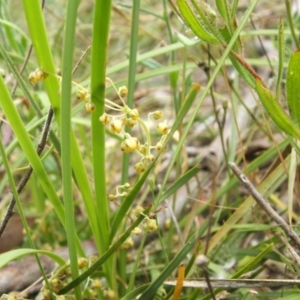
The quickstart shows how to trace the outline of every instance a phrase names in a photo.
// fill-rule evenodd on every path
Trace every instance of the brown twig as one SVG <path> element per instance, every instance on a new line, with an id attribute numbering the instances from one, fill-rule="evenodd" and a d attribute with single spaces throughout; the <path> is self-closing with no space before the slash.
<path id="1" fill-rule="evenodd" d="M 50 108 L 47 117 L 45 121 L 40 140 L 37 147 L 37 154 L 40 156 L 46 144 L 48 136 L 50 131 L 51 123 L 53 116 L 53 110 L 51 106 Z M 1 221 L 0 230 L 0 239 L 7 225 L 9 220 L 13 214 L 13 210 L 16 202 L 15 198 L 13 197 L 8 206 L 4 217 L 2 223 Z M 20 181 L 17 187 L 17 190 L 18 194 L 21 192 L 29 180 L 33 170 L 31 166 L 29 166 L 26 172 Z"/>
<path id="2" fill-rule="evenodd" d="M 296 246 L 300 249 L 300 239 L 299 237 L 286 222 L 271 206 L 256 189 L 246 176 L 246 175 L 242 173 L 235 163 L 229 163 L 229 166 L 234 173 L 243 184 L 254 199 L 267 214 L 279 225 L 290 239 L 294 242 Z"/>

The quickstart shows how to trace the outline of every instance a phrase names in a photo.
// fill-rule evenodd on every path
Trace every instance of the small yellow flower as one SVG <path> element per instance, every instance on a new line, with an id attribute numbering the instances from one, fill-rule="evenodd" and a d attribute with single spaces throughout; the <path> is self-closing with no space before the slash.
<path id="1" fill-rule="evenodd" d="M 154 112 L 153 115 L 154 119 L 157 120 L 162 118 L 163 116 L 161 111 L 158 110 Z"/>
<path id="2" fill-rule="evenodd" d="M 137 174 L 141 174 L 145 172 L 146 168 L 146 167 L 145 163 L 141 161 L 142 162 L 137 162 L 139 163 L 135 164 L 134 169 L 136 170 Z"/>
<path id="3" fill-rule="evenodd" d="M 147 153 L 147 149 L 146 145 L 141 145 L 139 148 L 139 152 L 143 155 L 145 156 Z"/>
<path id="4" fill-rule="evenodd" d="M 124 250 L 128 250 L 130 248 L 134 246 L 134 242 L 132 238 L 133 237 L 128 237 L 125 241 L 120 247 L 120 249 Z"/>
<path id="5" fill-rule="evenodd" d="M 139 117 L 139 113 L 137 109 L 132 109 L 129 114 L 130 114 L 130 115 L 133 120 L 137 120 Z"/>
<path id="6" fill-rule="evenodd" d="M 156 159 L 155 158 L 154 155 L 150 153 L 151 154 L 146 155 L 145 158 L 147 161 L 152 162 Z"/>
<path id="7" fill-rule="evenodd" d="M 156 151 L 160 152 L 163 148 L 163 144 L 160 142 L 158 142 L 155 147 Z"/>
<path id="8" fill-rule="evenodd" d="M 158 132 L 164 135 L 168 133 L 168 127 L 166 123 L 159 123 L 157 127 Z"/>
<path id="9" fill-rule="evenodd" d="M 137 227 L 133 229 L 132 232 L 133 234 L 137 236 L 141 235 L 142 231 L 139 227 Z"/>
<path id="10" fill-rule="evenodd" d="M 147 219 L 144 225 L 144 228 L 148 230 L 148 232 L 152 232 L 156 231 L 158 227 L 157 228 L 157 223 L 155 219 Z"/>
<path id="11" fill-rule="evenodd" d="M 119 95 L 122 97 L 126 96 L 128 94 L 128 90 L 126 86 L 123 86 L 119 88 L 118 91 Z"/>
<path id="12" fill-rule="evenodd" d="M 129 151 L 132 152 L 138 149 L 140 145 L 139 141 L 136 137 L 133 137 L 125 139 L 125 143 L 127 148 L 131 150 Z"/>
<path id="13" fill-rule="evenodd" d="M 141 206 L 136 206 L 133 210 L 132 212 L 135 217 L 139 217 L 140 215 L 144 210 L 145 209 Z"/>
<path id="14" fill-rule="evenodd" d="M 114 133 L 120 133 L 122 129 L 122 125 L 123 125 L 121 120 L 116 119 L 116 120 L 111 121 L 110 126 L 110 130 Z"/>
<path id="15" fill-rule="evenodd" d="M 35 84 L 47 78 L 48 74 L 40 69 L 38 67 L 37 69 L 29 74 L 28 80 L 33 84 Z"/>
<path id="16" fill-rule="evenodd" d="M 78 258 L 77 264 L 78 262 L 78 268 L 80 269 L 86 267 L 88 264 L 88 259 L 81 257 L 82 258 Z"/>
<path id="17" fill-rule="evenodd" d="M 78 89 L 76 92 L 76 98 L 79 100 L 85 101 L 88 93 L 89 92 L 85 89 Z"/>
<path id="18" fill-rule="evenodd" d="M 103 115 L 99 117 L 99 121 L 104 125 L 109 124 L 111 120 L 110 116 L 108 114 L 104 113 L 103 114 Z"/>
<path id="19" fill-rule="evenodd" d="M 137 123 L 137 121 L 132 118 L 128 118 L 130 119 L 127 119 L 126 124 L 129 128 L 133 128 Z"/>
<path id="20" fill-rule="evenodd" d="M 88 102 L 85 104 L 85 108 L 88 113 L 93 113 L 91 112 L 95 111 L 96 107 L 94 103 L 92 102 Z"/>

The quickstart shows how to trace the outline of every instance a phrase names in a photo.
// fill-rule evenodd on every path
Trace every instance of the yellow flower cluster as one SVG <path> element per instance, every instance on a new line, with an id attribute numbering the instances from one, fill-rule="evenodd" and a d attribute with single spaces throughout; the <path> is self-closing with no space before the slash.
<path id="1" fill-rule="evenodd" d="M 128 92 L 127 87 L 123 86 L 118 89 L 116 89 L 112 81 L 107 78 L 107 79 L 115 89 L 123 105 L 120 105 L 111 101 L 106 98 L 106 107 L 107 107 L 114 111 L 118 111 L 119 115 L 111 115 L 105 112 L 100 116 L 99 120 L 103 125 L 107 126 L 112 133 L 124 136 L 120 148 L 125 153 L 130 153 L 134 152 L 138 153 L 141 158 L 140 161 L 135 164 L 134 168 L 137 174 L 142 174 L 146 169 L 149 163 L 153 162 L 155 160 L 155 156 L 151 152 L 152 148 L 159 152 L 164 149 L 164 141 L 169 131 L 168 126 L 166 122 L 162 122 L 157 125 L 157 130 L 162 136 L 160 141 L 156 145 L 152 146 L 151 142 L 151 138 L 148 125 L 140 116 L 139 111 L 135 108 L 129 108 L 126 104 L 123 98 Z M 126 132 L 125 127 L 134 128 L 138 123 L 142 129 L 147 141 L 145 144 L 141 144 L 138 138 L 132 136 Z M 162 118 L 162 111 L 156 111 L 149 114 L 149 117 L 152 116 L 154 120 L 158 120 Z"/>

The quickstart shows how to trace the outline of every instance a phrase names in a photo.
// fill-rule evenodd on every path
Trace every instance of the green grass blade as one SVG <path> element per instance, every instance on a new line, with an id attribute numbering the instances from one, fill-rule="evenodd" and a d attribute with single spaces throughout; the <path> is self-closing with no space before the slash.
<path id="1" fill-rule="evenodd" d="M 287 134 L 295 138 L 300 139 L 300 132 L 296 125 L 292 121 L 282 108 L 274 96 L 264 85 L 261 79 L 257 77 L 256 82 L 256 90 L 259 97 L 266 111 L 277 126 L 283 131 Z M 300 86 L 298 82 L 298 88 L 294 84 L 294 89 L 299 89 Z M 298 95 L 295 95 L 294 98 L 299 97 Z M 295 77 L 299 77 L 296 74 Z"/>
<path id="2" fill-rule="evenodd" d="M 255 201 L 250 195 L 230 217 L 224 224 L 211 239 L 209 242 L 208 253 L 220 242 L 238 221 L 241 218 L 250 210 Z M 260 194 L 264 197 L 268 191 L 278 180 L 282 179 L 282 177 L 286 176 L 285 170 L 282 165 L 279 165 L 257 188 Z M 289 165 L 289 157 L 284 161 L 285 165 Z"/>
<path id="3" fill-rule="evenodd" d="M 62 72 L 61 97 L 61 149 L 62 171 L 62 177 L 63 195 L 65 210 L 66 229 L 71 271 L 73 279 L 79 276 L 79 270 L 77 260 L 76 237 L 76 229 L 74 212 L 73 189 L 72 184 L 71 147 L 71 99 L 73 59 L 77 12 L 79 1 L 75 0 L 68 0 L 67 5 L 66 20 L 64 36 Z M 82 299 L 82 294 L 80 285 L 75 288 L 76 299 Z"/>
<path id="4" fill-rule="evenodd" d="M 91 101 L 95 104 L 96 109 L 91 116 L 92 140 L 93 164 L 93 177 L 94 181 L 96 210 L 99 226 L 99 237 L 95 236 L 100 254 L 104 253 L 107 249 L 109 245 L 109 236 L 110 228 L 108 203 L 106 189 L 105 145 L 105 128 L 103 124 L 99 122 L 99 117 L 105 112 L 105 91 L 106 71 L 108 39 L 110 19 L 112 0 L 106 1 L 96 1 L 94 8 L 93 33 L 93 37 L 91 51 L 92 58 L 91 63 Z M 112 261 L 105 262 L 104 269 L 106 273 L 109 286 L 111 287 L 115 281 L 112 271 Z"/>
<path id="5" fill-rule="evenodd" d="M 179 267 L 183 260 L 191 250 L 195 247 L 198 238 L 199 239 L 200 238 L 207 228 L 207 222 L 203 224 L 202 225 L 198 232 L 197 231 L 191 236 L 189 241 L 186 244 L 181 250 L 161 273 L 156 280 L 152 282 L 145 292 L 140 296 L 140 299 L 146 300 L 150 299 L 154 296 L 158 289 L 168 277 L 170 277 L 172 273 L 175 269 Z"/>
<path id="6" fill-rule="evenodd" d="M 207 31 L 197 19 L 194 15 L 194 14 L 188 5 L 185 0 L 177 0 L 177 3 L 184 20 L 189 26 L 196 36 L 200 38 L 203 41 L 212 44 L 218 44 L 220 43 L 218 39 Z"/>
<path id="7" fill-rule="evenodd" d="M 64 209 L 50 180 L 39 157 L 38 156 L 32 142 L 29 137 L 27 132 L 23 124 L 19 114 L 11 98 L 3 80 L 2 76 L 0 76 L 0 91 L 1 95 L 0 100 L 0 104 L 5 115 L 13 130 L 22 149 L 39 180 L 46 194 L 48 195 L 49 199 L 53 205 L 61 222 L 65 225 Z"/>
<path id="8" fill-rule="evenodd" d="M 44 250 L 26 249 L 15 249 L 17 250 L 12 250 L 8 252 L 1 254 L 0 255 L 0 269 L 6 265 L 10 262 L 24 256 L 34 254 L 40 254 L 45 255 L 49 257 L 61 266 L 65 264 L 66 263 L 64 259 L 52 252 Z"/>
<path id="9" fill-rule="evenodd" d="M 122 244 L 130 235 L 133 229 L 137 227 L 144 219 L 149 213 L 151 209 L 151 206 L 148 206 L 140 215 L 128 228 L 118 239 L 117 241 L 112 244 L 109 248 L 92 266 L 73 281 L 62 289 L 60 290 L 59 294 L 64 294 L 66 293 L 86 279 L 102 266 L 105 261 L 115 253 Z"/>
<path id="10" fill-rule="evenodd" d="M 300 48 L 293 53 L 292 54 L 289 63 L 287 72 L 286 85 L 286 93 L 288 104 L 289 109 L 292 120 L 295 122 L 299 129 L 300 123 L 300 68 Z"/>
<path id="11" fill-rule="evenodd" d="M 39 0 L 23 0 L 23 4 L 28 27 L 39 65 L 39 67 L 46 71 L 50 74 L 54 75 L 56 74 L 56 70 L 47 36 L 44 20 Z M 101 234 L 100 236 L 95 206 L 92 199 L 94 199 L 86 170 L 73 131 L 70 132 L 71 137 L 72 165 L 74 172 L 86 209 L 98 250 L 101 252 Z M 55 114 L 57 124 L 60 128 L 61 113 L 60 108 L 60 97 L 59 95 L 60 85 L 58 77 L 49 75 L 45 81 L 45 86 L 52 106 Z"/>

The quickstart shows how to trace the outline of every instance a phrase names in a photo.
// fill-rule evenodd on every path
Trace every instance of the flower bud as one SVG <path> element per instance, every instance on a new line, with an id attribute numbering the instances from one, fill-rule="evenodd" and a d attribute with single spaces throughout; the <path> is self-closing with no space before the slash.
<path id="1" fill-rule="evenodd" d="M 134 169 L 136 170 L 137 174 L 141 174 L 145 172 L 146 168 L 146 167 L 145 163 L 141 161 L 142 162 L 137 162 L 139 163 L 135 164 Z"/>
<path id="2" fill-rule="evenodd" d="M 117 119 L 118 120 L 115 120 L 111 121 L 110 126 L 110 130 L 114 133 L 120 133 L 122 129 L 122 121 Z"/>
<path id="3" fill-rule="evenodd" d="M 139 117 L 139 113 L 137 109 L 132 109 L 129 114 L 130 114 L 130 115 L 133 120 L 137 120 Z"/>
<path id="4" fill-rule="evenodd" d="M 99 121 L 104 125 L 109 124 L 111 120 L 110 116 L 108 114 L 104 113 L 103 114 L 103 115 L 99 117 Z"/>
<path id="5" fill-rule="evenodd" d="M 154 119 L 157 120 L 162 118 L 162 116 L 163 116 L 161 111 L 158 110 L 154 112 L 153 115 Z"/>
<path id="6" fill-rule="evenodd" d="M 128 94 L 128 90 L 126 86 L 123 86 L 119 88 L 118 91 L 119 95 L 122 97 L 126 96 Z"/>
<path id="7" fill-rule="evenodd" d="M 133 229 L 132 232 L 133 234 L 137 236 L 141 235 L 142 231 L 139 227 L 137 227 Z"/>
<path id="8" fill-rule="evenodd" d="M 141 206 L 136 206 L 133 210 L 132 212 L 135 217 L 139 217 L 140 215 L 144 210 L 145 209 Z"/>
<path id="9" fill-rule="evenodd" d="M 158 227 L 157 228 L 157 223 L 155 219 L 147 219 L 144 225 L 144 228 L 148 230 L 148 232 L 152 232 L 156 231 Z"/>
<path id="10" fill-rule="evenodd" d="M 120 247 L 121 250 L 127 250 L 132 247 L 134 246 L 134 242 L 132 238 L 133 237 L 128 237 L 125 241 Z"/>
<path id="11" fill-rule="evenodd" d="M 29 74 L 28 80 L 33 84 L 35 84 L 47 78 L 48 74 L 47 73 L 42 71 L 41 69 L 37 68 L 37 69 Z"/>
<path id="12" fill-rule="evenodd" d="M 91 112 L 95 111 L 96 107 L 94 103 L 92 102 L 86 102 L 85 107 L 85 108 L 88 113 L 93 113 Z"/>
<path id="13" fill-rule="evenodd" d="M 168 127 L 166 123 L 159 123 L 157 127 L 158 132 L 164 135 L 168 133 Z"/>
<path id="14" fill-rule="evenodd" d="M 88 91 L 85 89 L 78 89 L 76 92 L 76 98 L 79 100 L 85 101 L 86 99 L 86 95 L 87 97 Z"/>

